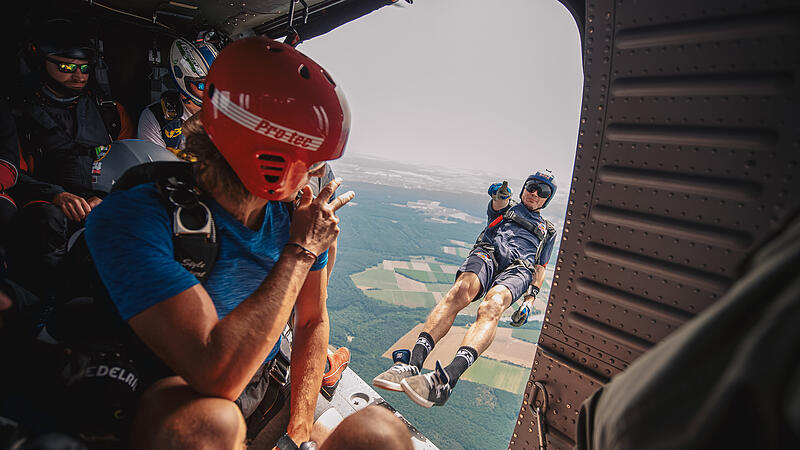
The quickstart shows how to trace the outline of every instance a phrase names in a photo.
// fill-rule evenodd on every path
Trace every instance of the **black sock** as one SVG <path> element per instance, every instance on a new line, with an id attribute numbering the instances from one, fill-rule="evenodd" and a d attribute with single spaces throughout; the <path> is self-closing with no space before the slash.
<path id="1" fill-rule="evenodd" d="M 433 338 L 426 332 L 421 332 L 415 345 L 412 350 L 409 364 L 416 366 L 420 371 L 424 362 L 429 353 L 433 348 L 435 344 Z"/>
<path id="2" fill-rule="evenodd" d="M 465 371 L 474 363 L 478 356 L 478 352 L 470 346 L 461 346 L 457 352 L 453 360 L 444 370 L 447 374 L 449 378 L 449 384 L 451 388 L 453 388 L 461 375 Z"/>

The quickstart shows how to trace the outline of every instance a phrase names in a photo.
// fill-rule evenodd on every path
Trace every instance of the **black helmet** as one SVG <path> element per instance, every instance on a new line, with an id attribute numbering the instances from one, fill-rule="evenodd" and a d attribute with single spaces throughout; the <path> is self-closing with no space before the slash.
<path id="1" fill-rule="evenodd" d="M 94 46 L 90 40 L 88 34 L 76 24 L 70 20 L 66 19 L 52 19 L 43 23 L 34 41 L 35 49 L 38 54 L 43 57 L 48 56 L 58 56 L 62 57 L 87 60 L 91 62 L 95 60 L 96 52 Z"/>

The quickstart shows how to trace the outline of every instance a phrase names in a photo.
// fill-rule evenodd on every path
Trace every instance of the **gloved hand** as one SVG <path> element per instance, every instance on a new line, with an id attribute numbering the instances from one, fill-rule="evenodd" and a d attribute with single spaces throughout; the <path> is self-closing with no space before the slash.
<path id="1" fill-rule="evenodd" d="M 511 325 L 515 327 L 520 327 L 527 323 L 532 307 L 532 305 L 535 299 L 535 295 L 526 295 L 524 298 L 522 303 L 518 309 L 513 314 L 511 320 Z"/>
<path id="2" fill-rule="evenodd" d="M 506 200 L 510 198 L 512 194 L 511 190 L 508 186 L 508 182 L 504 180 L 502 183 L 495 183 L 491 185 L 488 190 L 488 194 L 494 199 L 499 200 Z"/>

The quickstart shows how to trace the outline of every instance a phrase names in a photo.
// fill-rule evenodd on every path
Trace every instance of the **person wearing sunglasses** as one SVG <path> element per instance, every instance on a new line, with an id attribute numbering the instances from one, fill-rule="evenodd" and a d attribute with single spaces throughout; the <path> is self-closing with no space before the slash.
<path id="1" fill-rule="evenodd" d="M 454 285 L 429 315 L 413 348 L 395 350 L 392 354 L 394 365 L 373 379 L 375 387 L 405 392 L 411 400 L 423 407 L 441 406 L 445 404 L 459 378 L 492 343 L 501 315 L 518 298 L 528 291 L 527 299 L 535 298 L 544 281 L 545 269 L 556 241 L 556 228 L 541 216 L 540 211 L 549 204 L 556 192 L 554 176 L 548 171 L 541 171 L 527 177 L 520 193 L 520 204 L 514 201 L 507 181 L 492 184 L 487 191 L 491 198 L 487 207 L 488 225 L 479 236 L 471 252 L 457 272 Z M 449 331 L 457 314 L 474 301 L 483 297 L 475 321 L 469 328 L 451 363 L 445 367 L 437 360 L 429 373 L 421 374 L 424 361 L 434 347 Z"/>
<path id="2" fill-rule="evenodd" d="M 14 93 L 11 103 L 19 141 L 22 170 L 17 185 L 8 192 L 20 209 L 15 220 L 13 240 L 19 247 L 9 249 L 10 270 L 20 272 L 20 279 L 29 278 L 31 287 L 40 289 L 44 284 L 39 280 L 62 274 L 58 266 L 63 257 L 69 233 L 77 229 L 92 209 L 100 203 L 103 195 L 92 188 L 92 170 L 113 140 L 134 137 L 132 124 L 124 108 L 101 91 L 93 79 L 94 67 L 98 55 L 92 43 L 79 24 L 66 19 L 52 19 L 39 25 L 29 47 L 27 62 L 31 69 L 24 88 Z"/>
<path id="3" fill-rule="evenodd" d="M 170 74 L 176 89 L 165 91 L 159 100 L 147 106 L 142 112 L 139 119 L 138 138 L 149 141 L 166 148 L 185 160 L 194 161 L 196 157 L 184 151 L 184 140 L 182 124 L 192 116 L 201 110 L 203 93 L 205 89 L 207 72 L 219 52 L 212 44 L 204 42 L 193 44 L 182 38 L 177 38 L 171 45 L 169 54 Z"/>

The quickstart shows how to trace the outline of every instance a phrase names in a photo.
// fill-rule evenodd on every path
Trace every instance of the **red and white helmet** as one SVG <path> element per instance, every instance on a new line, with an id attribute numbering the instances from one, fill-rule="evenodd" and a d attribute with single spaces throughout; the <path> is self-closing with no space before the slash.
<path id="1" fill-rule="evenodd" d="M 341 157 L 349 134 L 350 122 L 349 108 L 343 94 L 331 77 L 321 66 L 292 47 L 263 37 L 252 37 L 235 41 L 221 51 L 210 69 L 203 98 L 202 120 L 209 137 L 249 191 L 254 195 L 270 200 L 280 200 L 292 197 L 302 185 L 305 174 L 318 163 Z"/>

